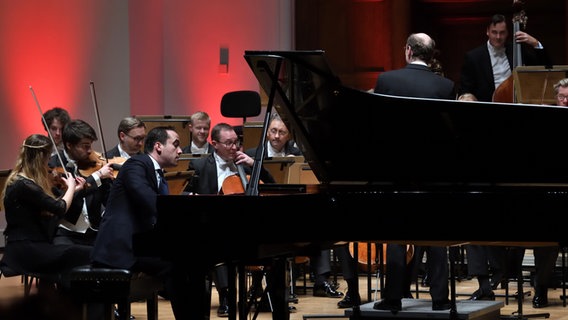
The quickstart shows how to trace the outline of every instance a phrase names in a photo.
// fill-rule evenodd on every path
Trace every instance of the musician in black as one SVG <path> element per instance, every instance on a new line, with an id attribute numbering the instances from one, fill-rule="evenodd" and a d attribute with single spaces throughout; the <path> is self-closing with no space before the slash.
<path id="1" fill-rule="evenodd" d="M 160 241 L 153 238 L 136 242 L 135 235 L 147 234 L 152 235 L 157 221 L 157 203 L 159 194 L 168 194 L 168 189 L 164 188 L 163 169 L 177 166 L 181 151 L 179 136 L 173 127 L 158 126 L 148 132 L 144 145 L 144 154 L 133 156 L 124 162 L 116 179 L 113 181 L 107 204 L 91 256 L 92 266 L 127 269 L 135 273 L 139 272 L 162 279 L 164 283 L 165 293 L 169 300 L 176 320 L 195 318 L 204 310 L 195 307 L 204 305 L 208 300 L 202 292 L 191 292 L 192 288 L 205 286 L 203 279 L 204 272 L 197 263 L 190 273 L 185 265 L 162 259 L 160 250 L 151 246 Z"/>
<path id="2" fill-rule="evenodd" d="M 66 124 L 71 121 L 71 117 L 66 109 L 59 107 L 55 107 L 48 110 L 43 113 L 42 125 L 46 131 L 55 144 L 54 149 L 53 147 L 52 155 L 55 155 L 57 150 L 62 150 L 63 148 L 62 136 L 63 130 Z"/>
<path id="3" fill-rule="evenodd" d="M 86 179 L 87 184 L 84 189 L 76 193 L 69 209 L 61 221 L 53 240 L 55 244 L 74 244 L 93 245 L 112 183 L 114 169 L 111 164 L 97 163 L 93 163 L 93 159 L 99 159 L 92 147 L 93 142 L 98 140 L 95 130 L 86 122 L 82 120 L 73 120 L 66 125 L 63 131 L 62 138 L 64 149 L 57 155 L 51 156 L 49 163 L 50 168 L 64 168 L 75 176 L 80 176 Z"/>
<path id="4" fill-rule="evenodd" d="M 428 66 L 435 52 L 435 42 L 429 35 L 422 33 L 416 33 L 410 35 L 407 39 L 405 47 L 405 57 L 407 64 L 404 68 L 381 73 L 377 79 L 374 91 L 377 93 L 401 96 L 432 98 L 456 100 L 455 86 L 453 81 L 433 72 Z M 402 299 L 408 290 L 408 266 L 406 260 L 406 244 L 387 244 L 386 280 L 383 299 L 374 305 L 374 309 L 385 310 L 390 310 L 394 313 L 402 309 Z M 431 280 L 429 289 L 432 299 L 432 310 L 446 310 L 450 308 L 449 298 L 449 285 L 448 278 L 449 272 L 447 248 L 432 246 L 429 250 L 428 262 Z"/>
<path id="5" fill-rule="evenodd" d="M 337 289 L 339 288 L 330 281 L 331 271 L 331 250 L 327 249 L 323 250 L 317 254 L 310 256 L 312 270 L 315 274 L 315 280 L 313 294 L 315 296 L 335 298 L 344 298 L 338 302 L 338 308 L 348 308 L 360 303 L 360 298 L 359 293 L 355 290 L 349 290 L 349 288 L 356 287 L 353 282 L 356 281 L 353 259 L 350 254 L 347 245 L 336 247 L 334 251 L 340 262 L 344 279 L 348 285 L 347 295 Z M 294 141 L 286 123 L 277 112 L 273 111 L 271 114 L 267 130 L 267 137 L 265 153 L 265 158 L 274 157 L 303 156 L 301 150 L 296 146 Z M 249 296 L 255 295 L 262 291 L 262 272 L 254 272 L 253 279 Z M 258 148 L 251 148 L 245 151 L 249 156 L 254 157 Z"/>
<path id="6" fill-rule="evenodd" d="M 194 174 L 187 187 L 185 192 L 196 194 L 217 194 L 244 193 L 244 188 L 241 184 L 239 187 L 240 179 L 237 166 L 241 166 L 245 174 L 250 174 L 255 160 L 240 150 L 240 142 L 234 128 L 230 125 L 226 123 L 219 123 L 212 128 L 211 133 L 211 143 L 214 149 L 213 153 L 206 157 L 191 159 L 188 170 L 194 170 Z M 219 297 L 219 307 L 216 314 L 221 317 L 228 317 L 229 313 L 228 299 L 229 275 L 229 271 L 226 265 L 223 264 L 216 267 L 213 278 Z M 267 171 L 263 169 L 260 176 L 261 180 L 266 183 L 273 183 L 274 179 Z"/>
<path id="7" fill-rule="evenodd" d="M 144 122 L 137 118 L 128 116 L 122 119 L 119 124 L 117 130 L 117 136 L 120 142 L 115 146 L 105 152 L 107 160 L 116 157 L 127 159 L 134 155 L 141 154 L 143 153 L 144 140 L 146 136 L 146 127 Z"/>
<path id="8" fill-rule="evenodd" d="M 487 42 L 469 51 L 465 55 L 461 71 L 459 94 L 466 93 L 471 93 L 475 95 L 479 101 L 485 101 L 489 102 L 493 101 L 493 95 L 495 91 L 506 79 L 510 77 L 515 66 L 513 62 L 513 42 L 508 40 L 509 33 L 505 16 L 501 14 L 494 14 L 487 25 L 486 34 L 488 38 Z M 534 37 L 524 31 L 519 31 L 514 34 L 514 38 L 516 45 L 521 46 L 521 59 L 523 65 L 552 65 L 542 44 Z"/>

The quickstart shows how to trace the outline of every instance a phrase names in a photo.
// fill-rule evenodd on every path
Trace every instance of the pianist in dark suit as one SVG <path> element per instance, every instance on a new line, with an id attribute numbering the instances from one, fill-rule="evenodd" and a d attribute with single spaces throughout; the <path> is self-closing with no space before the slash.
<path id="1" fill-rule="evenodd" d="M 91 258 L 93 266 L 128 269 L 134 272 L 143 272 L 149 275 L 157 276 L 163 279 L 165 292 L 170 301 L 173 312 L 176 319 L 188 319 L 195 315 L 195 304 L 198 297 L 191 297 L 189 281 L 193 281 L 187 271 L 168 261 L 162 260 L 158 253 L 145 251 L 143 256 L 134 253 L 134 235 L 152 232 L 157 219 L 157 200 L 158 194 L 168 194 L 167 190 L 161 189 L 164 185 L 161 179 L 159 169 L 176 166 L 181 152 L 179 136 L 173 127 L 156 127 L 149 131 L 144 144 L 144 150 L 145 154 L 133 156 L 124 162 L 117 177 L 113 182 L 106 208 L 92 252 Z M 136 248 L 137 251 L 143 252 L 143 248 Z"/>
<path id="2" fill-rule="evenodd" d="M 504 81 L 510 76 L 513 69 L 513 52 L 514 50 L 512 41 L 507 41 L 508 37 L 507 22 L 505 16 L 497 14 L 492 16 L 487 26 L 486 33 L 488 38 L 487 42 L 469 51 L 465 55 L 461 72 L 459 93 L 473 93 L 479 101 L 493 101 L 493 95 L 496 89 Z M 536 38 L 522 31 L 518 31 L 514 37 L 521 49 L 521 54 L 523 65 L 552 65 L 542 44 Z"/>
<path id="3" fill-rule="evenodd" d="M 427 66 L 435 53 L 435 41 L 425 33 L 415 33 L 408 37 L 405 48 L 405 57 L 407 65 L 401 69 L 384 72 L 377 79 L 374 91 L 378 93 L 391 95 L 456 100 L 455 85 L 453 81 L 436 74 Z M 401 301 L 408 289 L 408 273 L 406 259 L 406 245 L 388 244 L 387 249 L 386 281 L 383 299 L 374 305 L 374 309 L 385 310 L 396 312 L 402 309 Z M 430 247 L 428 259 L 431 281 L 429 290 L 432 297 L 432 310 L 446 310 L 450 308 L 449 299 L 449 284 L 448 280 L 449 270 L 447 254 L 447 247 Z M 402 226 L 390 226 L 394 228 Z"/>
<path id="4" fill-rule="evenodd" d="M 111 159 L 115 157 L 120 157 L 127 159 L 134 155 L 141 154 L 143 153 L 142 149 L 143 149 L 144 140 L 146 136 L 146 126 L 141 120 L 134 117 L 125 117 L 120 122 L 118 126 L 117 132 L 119 143 L 111 149 L 105 152 L 107 159 Z"/>
<path id="5" fill-rule="evenodd" d="M 254 160 L 244 152 L 240 151 L 240 142 L 236 133 L 233 127 L 226 123 L 219 123 L 212 128 L 211 133 L 211 143 L 215 151 L 208 156 L 191 160 L 189 166 L 189 170 L 196 170 L 185 191 L 190 193 L 199 194 L 218 194 L 241 193 L 245 190 L 238 190 L 239 185 L 235 186 L 232 182 L 238 173 L 237 165 L 241 167 L 247 175 L 251 173 Z M 215 286 L 219 295 L 219 307 L 216 314 L 221 317 L 227 317 L 229 313 L 228 299 L 229 273 L 228 269 L 226 265 L 220 265 L 215 268 L 214 278 Z M 267 170 L 262 169 L 260 179 L 266 183 L 273 183 L 274 179 Z"/>

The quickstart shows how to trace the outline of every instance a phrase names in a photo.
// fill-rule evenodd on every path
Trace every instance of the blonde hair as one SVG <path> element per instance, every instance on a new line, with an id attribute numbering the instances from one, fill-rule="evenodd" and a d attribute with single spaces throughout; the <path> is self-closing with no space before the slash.
<path id="1" fill-rule="evenodd" d="M 568 78 L 564 78 L 559 81 L 553 86 L 555 94 L 558 94 L 560 86 L 561 87 L 568 87 Z"/>
<path id="2" fill-rule="evenodd" d="M 55 198 L 52 189 L 53 185 L 49 176 L 47 164 L 53 148 L 51 140 L 47 136 L 39 134 L 33 134 L 26 138 L 20 148 L 20 151 L 13 170 L 9 174 L 2 192 L 1 199 L 4 199 L 7 187 L 16 181 L 18 175 L 23 176 L 33 181 L 42 188 L 45 193 Z"/>

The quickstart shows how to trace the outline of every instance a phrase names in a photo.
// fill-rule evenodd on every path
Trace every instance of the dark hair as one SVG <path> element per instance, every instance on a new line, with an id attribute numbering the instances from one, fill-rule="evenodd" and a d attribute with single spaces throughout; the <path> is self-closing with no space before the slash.
<path id="1" fill-rule="evenodd" d="M 168 131 L 175 131 L 175 128 L 172 126 L 158 126 L 151 129 L 148 133 L 145 140 L 144 145 L 144 152 L 148 154 L 152 152 L 156 142 L 159 142 L 165 145 L 167 141 L 168 137 Z"/>
<path id="2" fill-rule="evenodd" d="M 504 15 L 500 14 L 496 14 L 491 17 L 490 22 L 488 26 L 493 26 L 499 23 L 506 22 L 506 19 Z"/>
<path id="3" fill-rule="evenodd" d="M 218 123 L 212 128 L 211 133 L 211 139 L 217 141 L 219 141 L 220 137 L 220 132 L 223 131 L 234 131 L 234 127 L 226 123 Z"/>
<path id="4" fill-rule="evenodd" d="M 45 119 L 45 123 L 42 122 L 46 131 L 47 131 L 55 119 L 58 119 L 65 128 L 65 125 L 71 121 L 71 119 L 69 113 L 64 109 L 59 107 L 55 107 L 43 113 L 43 119 Z M 45 126 L 47 122 L 47 129 Z"/>
<path id="5" fill-rule="evenodd" d="M 94 141 L 98 140 L 96 133 L 92 126 L 91 126 L 86 122 L 82 120 L 78 119 L 79 120 L 72 120 L 64 127 L 62 135 L 62 141 L 65 143 L 63 144 L 70 143 L 74 145 L 80 142 L 80 140 L 86 138 Z"/>

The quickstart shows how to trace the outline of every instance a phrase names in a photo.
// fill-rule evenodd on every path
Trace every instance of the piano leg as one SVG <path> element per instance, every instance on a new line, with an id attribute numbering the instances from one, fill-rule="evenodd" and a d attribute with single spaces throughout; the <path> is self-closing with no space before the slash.
<path id="1" fill-rule="evenodd" d="M 273 320 L 290 320 L 290 313 L 288 307 L 288 297 L 289 291 L 287 277 L 287 261 L 286 257 L 279 257 L 272 260 L 271 271 L 268 273 L 271 298 L 273 308 L 273 312 L 272 316 Z"/>
<path id="2" fill-rule="evenodd" d="M 455 259 L 454 255 L 450 254 L 449 257 L 449 266 L 450 288 L 450 317 L 449 315 L 450 320 L 457 320 L 458 316 L 456 304 L 456 285 L 455 281 L 456 281 L 454 273 L 455 267 Z"/>

